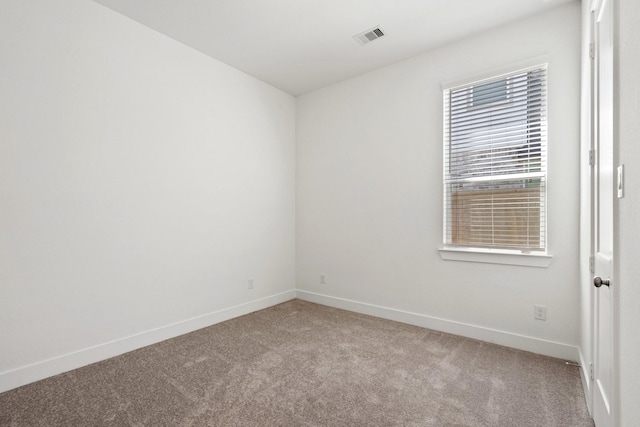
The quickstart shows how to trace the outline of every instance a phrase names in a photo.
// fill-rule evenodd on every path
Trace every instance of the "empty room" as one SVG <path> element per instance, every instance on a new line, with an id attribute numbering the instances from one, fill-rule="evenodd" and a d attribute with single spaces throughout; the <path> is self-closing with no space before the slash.
<path id="1" fill-rule="evenodd" d="M 637 426 L 640 419 L 640 254 L 639 191 L 640 149 L 640 2 L 635 0 L 0 0 L 0 426 L 166 425 L 171 426 Z"/>

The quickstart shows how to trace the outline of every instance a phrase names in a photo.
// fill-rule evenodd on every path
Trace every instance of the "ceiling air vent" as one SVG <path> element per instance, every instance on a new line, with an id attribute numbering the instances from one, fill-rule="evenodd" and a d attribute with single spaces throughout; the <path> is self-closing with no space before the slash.
<path id="1" fill-rule="evenodd" d="M 373 28 L 372 28 L 354 36 L 353 36 L 355 40 L 362 45 L 366 44 L 379 38 L 385 35 L 382 29 L 378 26 Z"/>

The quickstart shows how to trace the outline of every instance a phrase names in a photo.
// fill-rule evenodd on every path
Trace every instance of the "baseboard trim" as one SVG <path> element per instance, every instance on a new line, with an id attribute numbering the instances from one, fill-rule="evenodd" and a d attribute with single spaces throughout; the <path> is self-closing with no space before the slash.
<path id="1" fill-rule="evenodd" d="M 131 351 L 194 331 L 206 327 L 279 304 L 295 298 L 295 289 L 216 311 L 140 333 L 101 344 L 8 371 L 0 373 L 0 393 L 46 378 L 110 358 Z"/>
<path id="2" fill-rule="evenodd" d="M 296 290 L 296 298 L 306 301 L 391 320 L 466 337 L 557 358 L 572 361 L 578 360 L 578 351 L 577 347 L 561 343 L 536 338 L 464 323 L 448 320 L 381 306 L 300 290 Z"/>

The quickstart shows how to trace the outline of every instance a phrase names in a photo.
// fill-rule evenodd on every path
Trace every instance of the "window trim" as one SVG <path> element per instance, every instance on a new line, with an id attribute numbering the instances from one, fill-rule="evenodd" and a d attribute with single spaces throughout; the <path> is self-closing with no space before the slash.
<path id="1" fill-rule="evenodd" d="M 549 55 L 541 55 L 522 61 L 516 62 L 503 66 L 493 68 L 471 74 L 464 75 L 451 80 L 443 81 L 441 84 L 441 90 L 451 89 L 452 88 L 465 85 L 473 82 L 485 80 L 510 74 L 521 69 L 536 68 L 534 67 L 546 64 L 548 70 L 552 68 Z"/>
<path id="2" fill-rule="evenodd" d="M 448 261 L 460 261 L 484 263 L 510 265 L 546 268 L 550 266 L 553 256 L 546 252 L 525 252 L 516 250 L 496 249 L 469 247 L 444 246 L 438 249 L 442 259 Z"/>
<path id="3" fill-rule="evenodd" d="M 551 264 L 553 256 L 549 251 L 550 241 L 548 232 L 545 236 L 545 250 L 534 250 L 530 251 L 515 249 L 509 249 L 448 245 L 443 241 L 442 246 L 437 249 L 442 259 L 448 261 L 461 261 L 546 268 Z M 548 54 L 480 73 L 476 73 L 467 77 L 441 83 L 441 91 L 449 90 L 475 82 L 510 75 L 519 71 L 539 67 L 545 67 L 547 76 L 547 107 L 548 105 L 549 77 L 551 66 Z M 546 172 L 547 189 L 545 191 L 545 201 L 548 197 L 548 184 L 549 174 L 547 157 Z M 544 227 L 548 231 L 548 207 Z M 446 224 L 443 221 L 443 236 L 447 235 Z M 447 166 L 445 157 L 443 152 L 443 172 Z M 443 218 L 446 207 L 442 204 Z M 443 120 L 445 112 L 443 105 Z M 547 128 L 549 119 L 547 114 Z"/>

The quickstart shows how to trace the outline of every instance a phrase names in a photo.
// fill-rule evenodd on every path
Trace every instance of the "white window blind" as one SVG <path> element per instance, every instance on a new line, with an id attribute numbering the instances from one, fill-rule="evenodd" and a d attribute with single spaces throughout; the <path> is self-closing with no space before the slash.
<path id="1" fill-rule="evenodd" d="M 546 177 L 547 113 L 546 66 L 540 66 L 444 90 L 444 243 L 448 246 L 546 251 Z"/>

